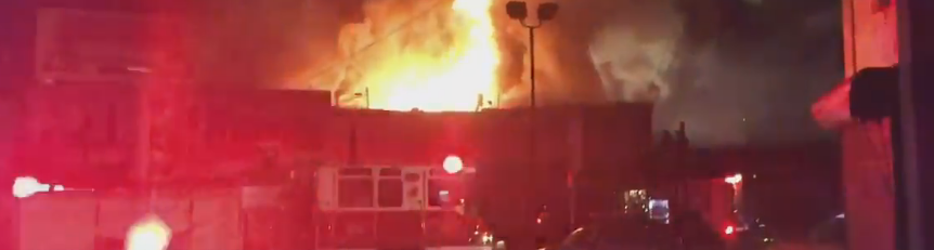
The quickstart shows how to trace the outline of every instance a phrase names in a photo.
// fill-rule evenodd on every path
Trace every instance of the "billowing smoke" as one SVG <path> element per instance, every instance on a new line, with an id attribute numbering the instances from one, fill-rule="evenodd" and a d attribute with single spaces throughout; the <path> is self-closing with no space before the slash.
<path id="1" fill-rule="evenodd" d="M 589 46 L 589 55 L 599 75 L 606 98 L 611 101 L 642 102 L 652 102 L 666 99 L 672 91 L 667 74 L 676 67 L 678 50 L 683 34 L 683 18 L 670 0 L 629 2 L 625 8 L 631 11 L 622 11 L 612 16 L 599 27 Z"/>
<path id="2" fill-rule="evenodd" d="M 808 106 L 841 77 L 839 0 L 790 1 L 670 0 L 557 0 L 560 7 L 557 17 L 536 30 L 535 50 L 538 103 L 542 105 L 561 103 L 596 103 L 609 101 L 656 102 L 655 129 L 673 129 L 679 121 L 685 121 L 692 141 L 705 144 L 733 144 L 759 140 L 810 138 L 817 133 L 807 112 Z M 412 19 L 445 17 L 441 14 L 419 16 L 419 11 L 437 0 L 413 0 L 383 8 L 353 6 L 352 1 L 298 0 L 270 0 L 237 4 L 221 1 L 200 17 L 210 24 L 197 33 L 205 36 L 200 53 L 209 54 L 202 64 L 211 70 L 202 72 L 221 72 L 225 81 L 248 81 L 287 87 L 335 90 L 345 86 L 354 71 L 341 56 L 361 48 L 339 46 L 340 30 L 365 30 L 372 39 L 380 39 L 380 33 Z M 504 106 L 527 105 L 529 89 L 528 31 L 517 22 L 506 17 L 504 0 L 497 0 L 492 10 L 501 54 L 500 79 Z M 392 13 L 394 18 L 342 20 L 354 14 L 342 14 L 338 5 L 350 5 L 361 16 Z M 440 27 L 419 27 L 430 36 L 440 36 Z M 532 15 L 529 21 L 534 22 L 534 9 L 542 0 L 529 0 Z"/>
<path id="3" fill-rule="evenodd" d="M 582 0 L 578 1 L 562 1 L 558 19 L 544 25 L 536 42 L 538 83 L 546 101 L 564 102 L 615 101 L 638 102 L 655 102 L 656 108 L 653 124 L 656 130 L 674 129 L 681 120 L 687 123 L 688 135 L 696 143 L 703 145 L 731 145 L 749 143 L 765 143 L 813 140 L 827 134 L 817 129 L 808 113 L 808 105 L 840 79 L 841 71 L 838 1 L 746 1 L 709 0 L 699 1 Z M 518 41 L 525 41 L 525 31 L 508 22 L 504 27 L 514 30 L 510 37 Z M 523 66 L 526 70 L 521 79 L 527 79 L 527 63 Z M 517 87 L 528 86 L 524 80 Z"/>
<path id="4" fill-rule="evenodd" d="M 609 101 L 652 102 L 669 96 L 673 88 L 670 78 L 678 63 L 678 54 L 683 53 L 684 35 L 682 24 L 684 20 L 675 0 L 647 1 L 579 0 L 575 1 L 558 1 L 560 8 L 557 18 L 543 24 L 536 32 L 535 44 L 537 97 L 539 103 L 545 105 L 559 103 L 595 103 Z M 372 58 L 405 51 L 399 49 L 414 41 L 443 41 L 439 37 L 452 33 L 447 29 L 458 28 L 443 25 L 448 18 L 443 0 L 405 1 L 383 0 L 366 0 L 362 5 L 362 19 L 341 26 L 334 57 L 326 64 L 314 65 L 294 79 L 304 87 L 349 92 L 361 92 L 362 88 L 357 86 L 361 76 L 367 74 L 364 62 Z M 491 10 L 497 29 L 501 55 L 500 74 L 501 102 L 504 107 L 528 105 L 530 80 L 528 31 L 518 21 L 507 18 L 504 7 L 507 0 L 497 0 Z M 531 11 L 528 23 L 536 23 L 535 9 L 542 0 L 527 1 Z"/>
<path id="5" fill-rule="evenodd" d="M 560 7 L 557 18 L 544 24 L 536 33 L 535 48 L 538 97 L 542 103 L 596 103 L 609 101 L 652 102 L 667 97 L 673 90 L 669 75 L 678 65 L 678 54 L 682 53 L 685 35 L 682 23 L 685 19 L 676 0 L 645 1 L 641 0 L 578 0 L 574 1 L 557 1 Z M 511 56 L 504 82 L 508 95 L 524 103 L 528 96 L 529 63 L 527 54 L 523 53 L 528 47 L 528 32 L 516 21 L 501 16 L 500 25 L 503 29 L 504 50 L 519 51 L 507 54 Z M 528 2 L 532 11 L 539 3 L 547 0 Z M 529 21 L 535 24 L 534 12 Z"/>
<path id="6" fill-rule="evenodd" d="M 721 145 L 783 143 L 819 140 L 833 134 L 818 129 L 809 113 L 810 104 L 842 78 L 842 65 L 839 9 L 830 1 L 795 2 L 762 1 L 761 6 L 742 3 L 722 10 L 734 12 L 725 22 L 733 25 L 720 24 L 714 40 L 706 44 L 696 44 L 693 52 L 682 55 L 676 74 L 671 79 L 678 82 L 677 89 L 668 98 L 657 103 L 653 122 L 656 129 L 674 129 L 680 121 L 686 121 L 691 141 L 704 145 Z"/>

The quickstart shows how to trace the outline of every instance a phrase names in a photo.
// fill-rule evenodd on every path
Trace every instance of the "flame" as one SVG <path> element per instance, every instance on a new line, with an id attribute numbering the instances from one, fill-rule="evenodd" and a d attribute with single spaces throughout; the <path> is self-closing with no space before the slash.
<path id="1" fill-rule="evenodd" d="M 344 77 L 344 88 L 355 89 L 356 102 L 373 109 L 404 110 L 418 109 L 425 111 L 473 111 L 492 102 L 499 94 L 496 71 L 500 63 L 500 53 L 494 36 L 495 32 L 490 10 L 494 0 L 456 0 L 447 8 L 428 7 L 428 13 L 404 12 L 399 9 L 420 9 L 412 6 L 398 6 L 417 4 L 406 0 L 382 0 L 367 3 L 367 20 L 363 23 L 349 25 L 342 28 L 341 46 L 346 57 L 351 59 Z M 397 29 L 385 28 L 397 24 Z M 359 50 L 366 50 L 357 56 Z"/>

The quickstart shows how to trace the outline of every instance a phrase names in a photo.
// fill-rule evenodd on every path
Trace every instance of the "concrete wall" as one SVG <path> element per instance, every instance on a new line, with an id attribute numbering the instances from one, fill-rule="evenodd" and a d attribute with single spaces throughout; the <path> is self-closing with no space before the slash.
<path id="1" fill-rule="evenodd" d="M 882 250 L 894 248 L 894 202 L 891 143 L 889 129 L 889 122 L 879 124 L 851 124 L 843 129 L 842 139 L 844 171 L 843 170 L 848 228 L 849 247 L 853 250 Z M 870 0 L 843 0 L 844 24 L 844 43 L 847 77 L 862 68 L 878 66 L 888 66 L 898 62 L 897 49 L 895 0 L 890 1 Z M 890 2 L 890 6 L 882 6 L 886 2 Z"/>

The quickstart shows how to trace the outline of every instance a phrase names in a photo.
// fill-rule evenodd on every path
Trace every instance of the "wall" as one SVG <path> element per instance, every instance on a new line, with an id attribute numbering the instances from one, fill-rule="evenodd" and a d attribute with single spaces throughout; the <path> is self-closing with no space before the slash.
<path id="1" fill-rule="evenodd" d="M 32 9 L 36 3 L 33 1 L 2 1 L 4 7 L 0 9 L 0 30 L 5 30 L 0 36 L 0 86 L 4 91 L 8 91 L 9 87 L 20 87 L 28 84 L 32 77 L 33 54 L 35 42 L 35 37 L 36 14 Z"/>
<path id="2" fill-rule="evenodd" d="M 892 165 L 892 155 L 888 121 L 881 124 L 851 124 L 842 129 L 843 162 L 844 166 L 843 177 L 848 225 L 849 248 L 855 250 L 882 250 L 894 248 L 894 229 Z M 888 66 L 898 62 L 897 51 L 895 0 L 843 0 L 844 44 L 847 76 L 864 67 Z"/>
<path id="3" fill-rule="evenodd" d="M 469 164 L 474 163 L 488 165 L 520 165 L 528 163 L 530 138 L 529 111 L 521 109 L 506 110 L 491 110 L 478 113 L 426 113 L 338 110 L 329 126 L 330 132 L 326 133 L 326 151 L 330 161 L 343 162 L 350 158 L 352 132 L 351 128 L 356 127 L 356 153 L 359 161 L 371 164 L 418 164 L 433 165 L 440 164 L 444 157 L 451 154 L 457 154 Z M 622 168 L 632 166 L 651 145 L 651 105 L 620 104 L 616 105 L 555 107 L 541 108 L 537 111 L 535 128 L 536 156 L 538 163 L 568 166 L 574 159 L 578 165 Z M 577 156 L 572 155 L 572 146 L 580 150 Z"/>
<path id="4" fill-rule="evenodd" d="M 136 195 L 124 192 L 68 192 L 39 194 L 18 201 L 19 243 L 15 250 L 90 250 L 99 249 L 103 246 L 120 246 L 130 226 L 148 213 L 156 213 L 173 231 L 172 244 L 182 245 L 180 249 L 226 249 L 233 250 L 242 249 L 243 241 L 243 226 L 241 212 L 241 189 L 213 189 L 194 192 L 178 192 L 181 190 L 160 190 L 150 204 L 148 195 Z"/>
<path id="5" fill-rule="evenodd" d="M 156 62 L 168 59 L 181 53 L 178 43 L 170 40 L 187 37 L 179 33 L 181 27 L 175 17 L 104 11 L 69 9 L 42 8 L 37 10 L 36 42 L 35 49 L 35 73 L 40 82 L 49 83 L 62 80 L 79 81 L 132 81 L 144 76 L 157 67 Z"/>
<path id="6" fill-rule="evenodd" d="M 8 187 L 12 185 L 15 174 L 15 172 L 11 164 L 11 158 L 16 144 L 14 141 L 19 132 L 22 119 L 22 102 L 10 95 L 0 94 L 0 126 L 0 186 Z M 6 249 L 12 241 L 13 227 L 13 216 L 15 213 L 14 198 L 10 195 L 4 195 L 0 197 L 0 249 Z"/>
<path id="7" fill-rule="evenodd" d="M 30 90 L 25 97 L 23 129 L 15 142 L 13 159 L 14 173 L 18 175 L 31 175 L 45 182 L 63 181 L 71 185 L 78 185 L 94 183 L 105 185 L 110 181 L 120 182 L 126 180 L 137 140 L 137 92 L 133 85 L 85 84 L 78 86 L 37 87 Z"/>

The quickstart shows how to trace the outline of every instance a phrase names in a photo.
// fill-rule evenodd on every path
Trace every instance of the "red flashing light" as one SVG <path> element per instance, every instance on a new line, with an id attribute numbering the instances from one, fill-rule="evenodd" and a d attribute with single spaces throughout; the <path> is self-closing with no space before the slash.
<path id="1" fill-rule="evenodd" d="M 166 249 L 170 242 L 171 238 L 171 229 L 161 219 L 154 215 L 149 215 L 142 220 L 132 225 L 126 236 L 125 249 L 130 250 L 149 250 Z"/>
<path id="2" fill-rule="evenodd" d="M 12 193 L 14 197 L 19 198 L 24 198 L 29 197 L 36 193 L 49 191 L 50 189 L 49 185 L 41 183 L 36 179 L 32 177 L 27 176 L 25 177 L 18 177 L 16 178 L 12 187 Z"/>
<path id="3" fill-rule="evenodd" d="M 445 171 L 450 174 L 454 174 L 459 172 L 463 170 L 463 168 L 464 168 L 462 159 L 460 157 L 453 155 L 451 155 L 446 157 L 444 161 L 442 166 Z"/>
<path id="4" fill-rule="evenodd" d="M 727 235 L 732 235 L 735 231 L 735 227 L 731 225 L 725 228 L 724 233 Z"/>
<path id="5" fill-rule="evenodd" d="M 743 177 L 741 174 L 736 174 L 725 178 L 724 181 L 727 183 L 735 185 L 742 181 Z"/>

